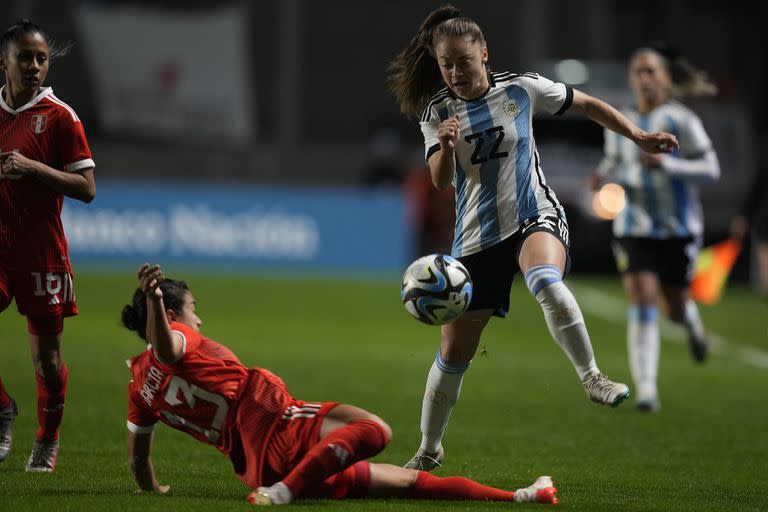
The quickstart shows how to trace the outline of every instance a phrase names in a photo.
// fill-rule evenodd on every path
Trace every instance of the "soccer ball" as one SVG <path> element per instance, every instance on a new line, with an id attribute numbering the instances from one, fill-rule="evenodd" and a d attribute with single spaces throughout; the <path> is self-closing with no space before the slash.
<path id="1" fill-rule="evenodd" d="M 429 325 L 441 325 L 452 322 L 461 316 L 467 309 L 472 298 L 473 286 L 469 273 L 462 263 L 450 256 L 439 254 L 432 254 L 419 258 L 409 265 L 403 276 L 401 291 L 401 299 L 408 313 L 418 320 Z"/>

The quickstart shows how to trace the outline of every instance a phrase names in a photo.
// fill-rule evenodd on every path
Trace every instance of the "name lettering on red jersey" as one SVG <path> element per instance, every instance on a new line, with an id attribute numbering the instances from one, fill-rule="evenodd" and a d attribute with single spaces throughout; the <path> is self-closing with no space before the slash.
<path id="1" fill-rule="evenodd" d="M 147 405 L 151 407 L 154 396 L 161 385 L 165 374 L 154 366 L 150 366 L 148 373 L 141 391 L 141 395 Z"/>

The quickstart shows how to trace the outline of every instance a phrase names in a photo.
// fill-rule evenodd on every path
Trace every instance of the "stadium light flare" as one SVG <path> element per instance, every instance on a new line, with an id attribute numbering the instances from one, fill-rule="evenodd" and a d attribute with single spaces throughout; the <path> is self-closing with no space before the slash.
<path id="1" fill-rule="evenodd" d="M 599 218 L 605 220 L 611 220 L 617 217 L 626 206 L 626 197 L 624 189 L 617 184 L 609 183 L 602 186 L 594 195 L 592 201 L 592 208 L 595 215 Z"/>

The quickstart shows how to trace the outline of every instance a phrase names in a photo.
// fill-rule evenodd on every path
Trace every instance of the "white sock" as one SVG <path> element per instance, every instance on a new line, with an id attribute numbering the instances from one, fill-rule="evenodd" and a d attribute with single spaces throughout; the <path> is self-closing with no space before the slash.
<path id="1" fill-rule="evenodd" d="M 660 350 L 660 337 L 658 319 L 658 310 L 656 306 L 643 306 L 633 305 L 629 307 L 627 339 L 630 370 L 636 387 L 638 400 L 648 400 L 657 398 L 657 379 Z"/>
<path id="2" fill-rule="evenodd" d="M 281 481 L 279 481 L 271 486 L 266 488 L 272 500 L 272 503 L 276 505 L 288 504 L 293 501 L 293 495 L 289 488 Z"/>
<path id="3" fill-rule="evenodd" d="M 591 343 L 580 308 L 572 294 L 562 281 L 562 272 L 554 265 L 541 265 L 531 268 L 525 275 L 526 284 L 541 306 L 547 325 L 552 336 L 568 356 L 582 381 L 589 373 L 598 372 Z"/>
<path id="4" fill-rule="evenodd" d="M 469 367 L 470 363 L 462 364 L 451 364 L 444 361 L 438 348 L 437 356 L 429 371 L 422 407 L 421 422 L 421 430 L 423 435 L 420 448 L 427 452 L 436 453 L 440 446 L 451 412 L 459 397 L 464 373 Z"/>
<path id="5" fill-rule="evenodd" d="M 688 330 L 689 334 L 693 334 L 697 336 L 705 336 L 705 329 L 699 314 L 698 308 L 694 300 L 688 299 L 685 305 L 685 313 L 682 325 Z"/>

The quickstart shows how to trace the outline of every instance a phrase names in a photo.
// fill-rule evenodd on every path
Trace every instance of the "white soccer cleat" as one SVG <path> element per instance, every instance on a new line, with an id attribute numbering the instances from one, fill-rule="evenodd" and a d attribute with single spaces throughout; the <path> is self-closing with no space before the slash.
<path id="1" fill-rule="evenodd" d="M 59 447 L 59 441 L 36 440 L 33 445 L 32 451 L 25 468 L 26 472 L 41 472 L 50 473 L 54 471 Z"/>
<path id="2" fill-rule="evenodd" d="M 558 502 L 556 495 L 557 491 L 554 482 L 550 476 L 539 476 L 535 482 L 528 487 L 516 490 L 513 499 L 515 502 L 538 503 L 542 503 L 556 505 Z"/>
<path id="3" fill-rule="evenodd" d="M 289 488 L 281 482 L 278 482 L 268 487 L 258 487 L 255 491 L 251 492 L 247 498 L 248 502 L 253 505 L 258 506 L 285 505 L 291 503 L 293 500 L 293 496 Z"/>
<path id="4" fill-rule="evenodd" d="M 631 395 L 627 384 L 613 382 L 604 375 L 598 372 L 592 372 L 581 382 L 589 398 L 594 402 L 612 407 L 616 407 Z"/>
<path id="5" fill-rule="evenodd" d="M 16 402 L 11 398 L 11 404 L 0 411 L 0 462 L 4 461 L 9 455 L 12 448 L 13 441 L 12 428 L 13 423 L 18 413 Z"/>
<path id="6" fill-rule="evenodd" d="M 444 459 L 444 450 L 441 445 L 436 453 L 427 452 L 420 448 L 417 452 L 404 466 L 404 468 L 428 472 L 436 468 L 441 466 Z"/>

